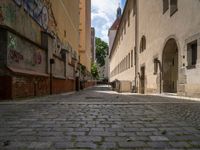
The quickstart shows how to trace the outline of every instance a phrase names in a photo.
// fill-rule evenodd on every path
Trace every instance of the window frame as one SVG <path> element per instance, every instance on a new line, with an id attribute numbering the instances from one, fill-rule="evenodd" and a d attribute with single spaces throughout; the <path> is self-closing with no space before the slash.
<path id="1" fill-rule="evenodd" d="M 165 14 L 169 9 L 169 0 L 163 0 L 163 14 Z"/>
<path id="2" fill-rule="evenodd" d="M 178 0 L 170 0 L 170 17 L 174 15 L 178 10 Z M 173 3 L 172 4 L 172 2 L 173 2 Z M 176 4 L 173 4 L 174 3 Z"/>
<path id="3" fill-rule="evenodd" d="M 198 52 L 198 40 L 196 40 L 198 39 L 194 40 L 191 42 L 187 43 L 187 69 L 192 69 L 196 68 L 198 57 L 197 58 Z M 192 49 L 192 46 L 194 46 L 194 44 L 196 48 L 197 49 Z M 190 52 L 190 57 L 189 54 L 189 50 Z M 195 52 L 193 51 L 195 50 Z M 194 55 L 195 54 L 195 57 Z"/>

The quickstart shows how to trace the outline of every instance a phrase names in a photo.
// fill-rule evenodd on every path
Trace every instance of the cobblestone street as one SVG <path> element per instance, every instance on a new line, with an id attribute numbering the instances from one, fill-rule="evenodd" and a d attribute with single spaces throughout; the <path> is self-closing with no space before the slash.
<path id="1" fill-rule="evenodd" d="M 111 91 L 107 86 L 101 86 L 85 90 L 81 92 L 69 95 L 65 94 L 51 96 L 32 99 L 13 101 L 0 102 L 0 149 L 19 150 L 30 150 L 34 149 L 47 150 L 92 149 L 107 149 L 154 150 L 163 150 L 167 149 L 180 150 L 186 149 L 191 150 L 200 150 L 200 103 L 196 101 L 182 100 L 170 98 L 166 98 L 157 96 L 148 96 L 124 94 L 118 94 Z"/>

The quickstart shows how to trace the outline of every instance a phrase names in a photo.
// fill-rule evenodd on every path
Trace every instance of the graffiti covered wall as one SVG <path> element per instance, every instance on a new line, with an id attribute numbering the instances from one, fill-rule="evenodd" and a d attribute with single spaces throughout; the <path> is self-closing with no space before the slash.
<path id="1" fill-rule="evenodd" d="M 1 0 L 0 3 L 0 24 L 5 25 L 13 29 L 14 29 L 21 34 L 40 45 L 41 42 L 41 29 L 46 30 L 48 26 L 48 11 L 47 7 L 43 4 L 41 0 Z"/>
<path id="2" fill-rule="evenodd" d="M 34 71 L 40 73 L 47 73 L 47 56 L 46 51 L 45 51 L 30 43 L 9 32 L 7 38 L 8 38 L 7 51 L 7 65 L 10 67 L 23 70 Z"/>

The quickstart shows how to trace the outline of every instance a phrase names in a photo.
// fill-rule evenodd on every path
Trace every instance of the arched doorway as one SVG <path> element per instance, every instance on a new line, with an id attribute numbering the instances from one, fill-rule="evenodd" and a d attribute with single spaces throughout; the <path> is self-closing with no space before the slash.
<path id="1" fill-rule="evenodd" d="M 177 93 L 177 89 L 178 73 L 178 47 L 175 39 L 169 39 L 166 44 L 163 51 L 163 57 L 162 61 L 163 65 L 162 77 L 163 81 L 163 92 L 170 93 Z"/>

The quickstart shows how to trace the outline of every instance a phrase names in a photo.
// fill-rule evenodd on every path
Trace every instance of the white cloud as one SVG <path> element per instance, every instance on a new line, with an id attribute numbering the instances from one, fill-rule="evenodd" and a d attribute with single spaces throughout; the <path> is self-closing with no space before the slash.
<path id="1" fill-rule="evenodd" d="M 116 11 L 118 7 L 119 0 L 91 0 L 92 4 L 92 22 L 92 26 L 95 27 L 96 32 L 96 36 L 101 38 L 105 41 L 108 42 L 108 38 L 107 33 L 108 35 L 108 30 L 111 26 L 115 20 L 116 18 Z"/>

